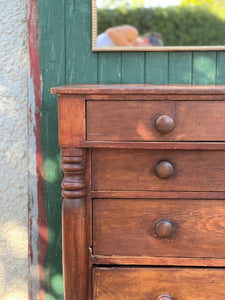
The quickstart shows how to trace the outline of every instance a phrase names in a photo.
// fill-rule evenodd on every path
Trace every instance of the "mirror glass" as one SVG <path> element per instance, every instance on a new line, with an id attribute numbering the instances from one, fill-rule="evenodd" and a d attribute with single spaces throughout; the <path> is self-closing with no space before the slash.
<path id="1" fill-rule="evenodd" d="M 197 50 L 225 50 L 225 0 L 92 0 L 92 45 L 94 51 L 119 51 L 123 50 L 130 51 L 140 51 Z"/>

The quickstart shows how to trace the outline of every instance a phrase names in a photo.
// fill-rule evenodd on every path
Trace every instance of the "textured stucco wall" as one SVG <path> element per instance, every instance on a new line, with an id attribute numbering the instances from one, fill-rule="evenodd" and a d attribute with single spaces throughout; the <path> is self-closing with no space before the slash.
<path id="1" fill-rule="evenodd" d="M 27 130 L 27 80 L 28 62 L 26 6 L 26 0 L 1 0 L 0 21 L 0 125 L 0 231 L 0 300 L 24 300 L 28 299 L 28 284 L 27 276 L 28 270 L 27 266 L 28 224 L 27 218 L 28 202 L 27 179 L 27 141 L 28 137 Z"/>

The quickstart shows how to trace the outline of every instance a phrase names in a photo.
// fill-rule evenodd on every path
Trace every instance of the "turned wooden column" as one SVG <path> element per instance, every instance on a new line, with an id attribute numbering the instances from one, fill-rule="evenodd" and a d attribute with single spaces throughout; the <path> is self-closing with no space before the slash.
<path id="1" fill-rule="evenodd" d="M 62 226 L 63 248 L 63 265 L 64 287 L 64 300 L 86 300 L 88 293 L 88 250 L 87 239 L 86 216 L 86 188 L 85 177 L 86 155 L 85 149 L 79 148 L 62 148 L 61 150 L 63 175 L 62 186 L 62 194 L 63 198 L 62 211 Z"/>

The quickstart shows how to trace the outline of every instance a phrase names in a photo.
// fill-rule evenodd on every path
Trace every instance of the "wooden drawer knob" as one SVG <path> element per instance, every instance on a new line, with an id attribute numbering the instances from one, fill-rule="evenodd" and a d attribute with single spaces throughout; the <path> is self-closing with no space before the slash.
<path id="1" fill-rule="evenodd" d="M 171 296 L 166 294 L 163 294 L 159 296 L 157 300 L 172 300 L 172 297 Z"/>
<path id="2" fill-rule="evenodd" d="M 175 123 L 172 117 L 171 117 L 167 115 L 163 115 L 159 117 L 156 120 L 155 126 L 156 126 L 157 131 L 163 134 L 170 133 L 175 127 Z"/>
<path id="3" fill-rule="evenodd" d="M 163 238 L 168 238 L 172 235 L 173 231 L 173 227 L 171 222 L 168 220 L 163 220 L 165 219 L 158 221 L 155 225 L 155 233 L 156 233 L 158 237 Z"/>
<path id="4" fill-rule="evenodd" d="M 166 161 L 162 161 L 158 162 L 155 169 L 156 173 L 157 176 L 162 179 L 166 179 L 170 177 L 173 173 L 174 172 L 174 168 L 172 164 L 170 162 Z"/>

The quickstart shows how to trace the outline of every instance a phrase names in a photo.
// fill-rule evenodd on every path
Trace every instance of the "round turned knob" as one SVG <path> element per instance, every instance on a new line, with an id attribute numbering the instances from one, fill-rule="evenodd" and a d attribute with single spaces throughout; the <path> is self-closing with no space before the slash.
<path id="1" fill-rule="evenodd" d="M 157 300 L 172 300 L 172 297 L 171 296 L 166 294 L 163 294 L 159 296 Z"/>
<path id="2" fill-rule="evenodd" d="M 166 161 L 161 161 L 156 165 L 155 172 L 156 170 L 156 174 L 159 178 L 164 179 L 168 178 L 172 175 L 174 171 L 174 167 L 173 166 L 170 162 Z"/>
<path id="3" fill-rule="evenodd" d="M 160 133 L 165 134 L 170 132 L 174 129 L 175 125 L 173 118 L 167 115 L 163 115 L 161 116 L 156 119 L 156 123 L 155 124 L 156 128 Z"/>
<path id="4" fill-rule="evenodd" d="M 172 235 L 173 231 L 173 227 L 171 222 L 168 220 L 161 220 L 157 222 L 155 226 L 155 233 L 156 233 L 158 237 L 163 238 L 168 238 Z"/>

